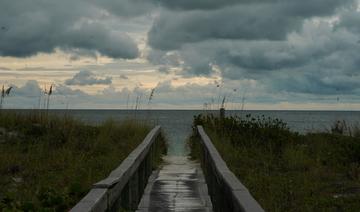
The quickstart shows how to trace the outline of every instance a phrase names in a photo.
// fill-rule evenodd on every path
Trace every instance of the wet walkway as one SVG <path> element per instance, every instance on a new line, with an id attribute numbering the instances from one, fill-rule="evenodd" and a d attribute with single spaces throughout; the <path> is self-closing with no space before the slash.
<path id="1" fill-rule="evenodd" d="M 208 197 L 207 187 L 201 168 L 199 164 L 189 160 L 186 156 L 166 156 L 164 159 L 164 164 L 160 171 L 154 172 L 150 178 L 138 208 L 138 211 L 152 211 L 156 212 L 167 211 L 174 211 L 178 212 L 187 211 L 201 212 L 206 211 L 212 211 L 212 207 L 209 195 Z"/>

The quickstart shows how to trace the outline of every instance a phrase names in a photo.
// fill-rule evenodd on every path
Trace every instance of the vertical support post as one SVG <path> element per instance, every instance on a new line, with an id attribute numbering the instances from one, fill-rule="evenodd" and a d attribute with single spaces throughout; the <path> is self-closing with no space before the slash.
<path id="1" fill-rule="evenodd" d="M 139 181 L 138 186 L 138 191 L 139 197 L 141 197 L 145 188 L 147 182 L 146 175 L 146 157 L 145 157 L 143 162 L 140 164 L 138 172 L 139 178 L 138 183 Z"/>
<path id="2" fill-rule="evenodd" d="M 154 165 L 154 158 L 153 160 L 154 156 L 154 143 L 151 147 L 151 149 L 149 153 L 149 160 L 150 162 L 149 167 L 151 173 Z"/>
<path id="3" fill-rule="evenodd" d="M 121 193 L 120 200 L 121 198 L 121 205 L 123 209 L 128 210 L 130 209 L 130 203 L 131 199 L 130 194 L 130 188 L 129 181 L 124 187 Z"/>
<path id="4" fill-rule="evenodd" d="M 148 154 L 145 159 L 145 167 L 146 175 L 146 179 L 148 179 L 151 174 L 152 170 L 151 169 L 151 146 Z"/>
<path id="5" fill-rule="evenodd" d="M 139 179 L 139 174 L 138 170 L 137 170 L 132 177 L 129 182 L 129 186 L 130 194 L 129 192 L 130 202 L 129 200 L 130 205 L 130 209 L 132 210 L 136 210 L 137 208 L 139 197 L 138 187 Z"/>

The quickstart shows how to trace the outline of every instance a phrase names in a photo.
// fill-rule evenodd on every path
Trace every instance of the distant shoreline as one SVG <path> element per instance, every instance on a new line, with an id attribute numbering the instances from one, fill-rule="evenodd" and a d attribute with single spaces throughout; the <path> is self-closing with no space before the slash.
<path id="1" fill-rule="evenodd" d="M 264 109 L 265 110 L 227 110 L 225 111 L 236 112 L 264 112 L 262 111 L 269 112 L 360 112 L 360 108 L 359 110 L 268 110 Z M 135 111 L 134 109 L 103 109 L 88 108 L 84 109 L 49 109 L 49 111 Z M 139 109 L 137 111 L 196 111 L 203 112 L 206 110 L 196 109 Z M 6 111 L 14 111 L 18 110 L 23 111 L 46 111 L 46 109 L 23 109 L 25 108 L 13 109 L 7 108 L 1 110 Z M 205 111 L 212 112 L 218 112 L 218 110 L 207 110 Z"/>

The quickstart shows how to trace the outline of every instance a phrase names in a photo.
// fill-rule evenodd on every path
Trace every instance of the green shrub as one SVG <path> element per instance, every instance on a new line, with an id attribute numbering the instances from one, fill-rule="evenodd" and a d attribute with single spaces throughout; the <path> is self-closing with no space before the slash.
<path id="1" fill-rule="evenodd" d="M 197 158 L 201 152 L 196 127 L 198 125 L 202 125 L 216 147 L 232 171 L 245 185 L 266 211 L 356 211 L 360 206 L 360 138 L 355 136 L 347 136 L 342 133 L 314 133 L 303 135 L 291 131 L 281 120 L 262 117 L 254 118 L 249 115 L 243 118 L 235 117 L 227 117 L 220 119 L 211 115 L 200 115 L 194 117 L 193 132 L 189 142 L 192 157 Z"/>
<path id="2" fill-rule="evenodd" d="M 61 117 L 38 113 L 24 114 L 8 113 L 0 113 L 0 127 L 4 129 L 5 133 L 0 139 L 0 211 L 66 211 L 77 203 L 90 189 L 93 184 L 104 178 L 127 157 L 130 152 L 140 144 L 151 128 L 145 124 L 130 120 L 119 122 L 109 120 L 98 126 L 91 126 L 67 116 Z M 163 149 L 167 149 L 163 141 Z M 11 131 L 12 136 L 8 136 Z"/>

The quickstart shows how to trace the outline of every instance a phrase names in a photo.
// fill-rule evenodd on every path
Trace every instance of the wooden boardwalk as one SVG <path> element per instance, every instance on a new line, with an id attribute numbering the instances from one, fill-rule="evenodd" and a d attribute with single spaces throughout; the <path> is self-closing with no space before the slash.
<path id="1" fill-rule="evenodd" d="M 208 195 L 207 187 L 203 173 L 199 164 L 189 160 L 186 156 L 167 156 L 164 158 L 165 164 L 159 171 L 155 171 L 151 176 L 146 187 L 137 211 L 145 212 L 146 211 L 190 211 L 198 212 L 207 211 L 212 211 L 212 206 L 210 198 Z"/>
<path id="2" fill-rule="evenodd" d="M 214 146 L 202 127 L 197 127 L 200 138 L 200 148 L 199 163 L 190 160 L 185 156 L 165 156 L 163 165 L 159 170 L 151 172 L 156 166 L 157 157 L 159 157 L 160 146 L 157 138 L 160 134 L 161 126 L 157 126 L 148 133 L 144 140 L 117 168 L 112 171 L 108 177 L 93 185 L 93 187 L 86 196 L 71 209 L 72 212 L 87 212 L 118 211 L 123 209 L 132 211 L 136 210 L 140 212 L 151 211 L 157 212 L 168 211 L 191 211 L 195 212 L 212 211 L 221 212 L 225 211 L 234 212 L 264 212 L 262 208 L 252 196 L 248 190 L 229 169 Z"/>

